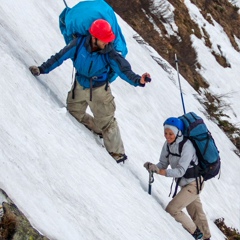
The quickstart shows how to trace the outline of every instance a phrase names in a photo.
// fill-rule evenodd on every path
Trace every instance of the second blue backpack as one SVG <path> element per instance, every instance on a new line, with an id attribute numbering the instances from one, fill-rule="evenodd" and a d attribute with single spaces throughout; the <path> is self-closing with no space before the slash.
<path id="1" fill-rule="evenodd" d="M 212 136 L 202 118 L 197 115 L 193 112 L 190 112 L 178 117 L 183 121 L 184 125 L 184 130 L 183 134 L 185 138 L 190 139 L 196 149 L 196 153 L 198 157 L 200 174 L 202 175 L 205 181 L 210 179 L 214 177 L 219 173 L 221 165 L 219 152 Z"/>

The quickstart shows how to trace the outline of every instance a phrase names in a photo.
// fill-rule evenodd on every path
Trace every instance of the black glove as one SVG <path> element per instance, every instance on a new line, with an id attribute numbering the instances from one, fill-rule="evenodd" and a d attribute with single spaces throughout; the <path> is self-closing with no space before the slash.
<path id="1" fill-rule="evenodd" d="M 36 66 L 30 66 L 29 69 L 34 76 L 39 76 L 40 74 L 40 69 Z"/>

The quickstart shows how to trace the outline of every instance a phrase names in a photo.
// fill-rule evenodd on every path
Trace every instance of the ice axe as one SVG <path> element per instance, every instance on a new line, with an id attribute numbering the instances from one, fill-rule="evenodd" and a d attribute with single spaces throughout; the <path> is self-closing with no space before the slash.
<path id="1" fill-rule="evenodd" d="M 153 172 L 151 171 L 149 171 L 149 177 L 148 190 L 148 194 L 151 195 L 152 185 L 152 184 L 154 181 Z"/>

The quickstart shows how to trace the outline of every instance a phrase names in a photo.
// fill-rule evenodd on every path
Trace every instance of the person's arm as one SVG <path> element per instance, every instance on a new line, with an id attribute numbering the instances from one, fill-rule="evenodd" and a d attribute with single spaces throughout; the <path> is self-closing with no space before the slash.
<path id="1" fill-rule="evenodd" d="M 144 87 L 145 85 L 145 83 L 149 82 L 146 77 L 151 78 L 149 73 L 145 73 L 141 76 L 137 74 L 132 71 L 130 63 L 122 56 L 114 50 L 112 50 L 109 54 L 109 63 L 112 69 L 124 80 L 134 86 L 139 86 Z"/>
<path id="2" fill-rule="evenodd" d="M 53 70 L 57 67 L 61 65 L 63 62 L 64 61 L 70 58 L 73 59 L 75 54 L 76 50 L 77 43 L 79 39 L 77 38 L 73 40 L 70 43 L 57 53 L 49 58 L 49 59 L 40 66 L 39 67 L 40 73 L 42 74 L 46 74 Z"/>
<path id="3" fill-rule="evenodd" d="M 167 149 L 167 143 L 166 141 L 162 148 L 159 161 L 156 165 L 150 162 L 146 162 L 144 165 L 145 168 L 149 171 L 151 171 L 161 175 L 166 176 L 166 170 L 169 164 L 169 161 L 167 157 L 168 154 Z"/>
<path id="4" fill-rule="evenodd" d="M 168 153 L 167 146 L 167 142 L 165 142 L 162 149 L 160 156 L 159 163 L 155 165 L 159 168 L 159 169 L 157 173 L 161 175 L 166 176 L 166 170 L 169 165 L 169 161 L 167 157 Z"/>

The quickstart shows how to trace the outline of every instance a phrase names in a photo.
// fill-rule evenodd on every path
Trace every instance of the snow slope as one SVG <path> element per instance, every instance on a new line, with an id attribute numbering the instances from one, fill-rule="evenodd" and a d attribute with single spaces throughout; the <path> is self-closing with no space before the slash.
<path id="1" fill-rule="evenodd" d="M 58 27 L 58 16 L 64 7 L 63 1 L 27 1 L 3 0 L 0 10 L 0 70 L 1 74 L 0 95 L 0 111 L 1 115 L 0 128 L 0 161 L 1 167 L 0 188 L 4 190 L 28 218 L 33 226 L 50 239 L 65 240 L 79 239 L 90 240 L 140 240 L 193 239 L 172 217 L 163 210 L 171 199 L 168 195 L 172 179 L 155 175 L 151 196 L 147 194 L 148 182 L 148 173 L 143 167 L 144 162 L 149 161 L 157 163 L 164 140 L 162 123 L 167 117 L 183 115 L 176 71 L 166 62 L 164 71 L 150 56 L 156 56 L 165 62 L 152 48 L 138 44 L 133 37 L 137 33 L 118 16 L 129 50 L 127 57 L 134 71 L 139 74 L 150 72 L 153 81 L 144 88 L 135 88 L 118 78 L 111 86 L 117 106 L 116 114 L 129 161 L 122 165 L 117 165 L 86 128 L 80 124 L 66 111 L 65 100 L 72 83 L 72 68 L 71 61 L 67 61 L 60 67 L 47 75 L 41 75 L 35 79 L 28 70 L 29 65 L 39 65 L 65 45 Z M 214 224 L 214 220 L 223 217 L 228 226 L 240 229 L 240 179 L 239 175 L 240 169 L 239 159 L 233 152 L 235 147 L 217 125 L 205 118 L 205 111 L 196 99 L 197 92 L 181 77 L 182 86 L 186 110 L 195 112 L 204 118 L 215 139 L 221 153 L 222 165 L 221 178 L 207 182 L 202 195 L 202 202 L 207 215 L 214 240 L 221 240 L 225 238 Z M 238 53 L 233 50 L 220 26 L 216 25 L 212 31 L 225 46 L 232 68 L 227 70 L 218 65 L 209 55 L 202 42 L 193 38 L 193 44 L 198 49 L 200 62 L 206 62 L 204 69 L 204 76 L 211 84 L 211 89 L 219 94 L 235 90 L 229 101 L 234 110 L 228 112 L 234 122 L 238 122 L 240 117 L 238 81 L 229 81 L 231 76 L 238 77 L 240 60 Z M 77 4 L 77 0 L 68 0 L 69 7 Z M 187 0 L 190 11 L 197 11 Z M 215 74 L 218 74 L 222 81 L 216 81 Z M 201 15 L 195 19 L 201 24 Z"/>

